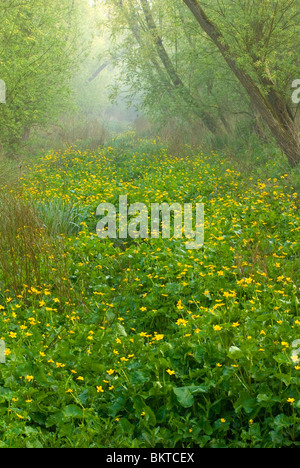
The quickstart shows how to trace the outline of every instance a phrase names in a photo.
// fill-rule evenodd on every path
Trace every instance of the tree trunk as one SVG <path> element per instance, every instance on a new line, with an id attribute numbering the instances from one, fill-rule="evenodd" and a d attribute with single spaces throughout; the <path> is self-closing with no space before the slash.
<path id="1" fill-rule="evenodd" d="M 216 120 L 212 115 L 200 106 L 198 104 L 195 100 L 177 72 L 164 45 L 152 15 L 148 0 L 140 0 L 143 11 L 145 16 L 147 27 L 151 36 L 158 55 L 174 87 L 179 91 L 182 98 L 191 108 L 197 116 L 201 118 L 207 129 L 214 133 L 218 131 Z"/>
<path id="2" fill-rule="evenodd" d="M 197 0 L 183 0 L 194 16 L 201 27 L 207 34 L 218 48 L 230 68 L 242 85 L 248 94 L 252 102 L 262 117 L 263 121 L 267 124 L 278 144 L 287 157 L 289 164 L 293 167 L 300 163 L 300 141 L 296 126 L 291 112 L 286 102 L 284 97 L 279 94 L 271 80 L 264 77 L 258 77 L 260 82 L 267 86 L 269 91 L 265 97 L 258 86 L 248 74 L 237 66 L 237 58 L 231 53 L 228 45 L 225 41 L 223 36 L 216 25 L 209 19 Z"/>
<path id="3" fill-rule="evenodd" d="M 88 80 L 88 83 L 90 83 L 95 80 L 100 73 L 106 68 L 108 67 L 110 63 L 108 62 L 106 62 L 100 65 L 96 71 L 92 74 Z"/>

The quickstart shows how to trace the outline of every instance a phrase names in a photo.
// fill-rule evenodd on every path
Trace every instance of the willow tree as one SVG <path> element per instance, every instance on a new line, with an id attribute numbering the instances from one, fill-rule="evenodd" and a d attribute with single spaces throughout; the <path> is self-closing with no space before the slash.
<path id="1" fill-rule="evenodd" d="M 233 73 L 246 91 L 251 101 L 270 130 L 292 167 L 300 163 L 300 145 L 299 130 L 295 122 L 290 92 L 293 80 L 300 76 L 300 65 L 297 55 L 300 44 L 300 0 L 254 0 L 250 1 L 238 0 L 234 2 L 230 0 L 217 1 L 213 0 L 208 4 L 197 0 L 181 0 L 189 9 L 200 27 L 211 40 L 222 56 Z"/>
<path id="2" fill-rule="evenodd" d="M 70 80 L 78 52 L 76 48 L 78 35 L 77 21 L 78 7 L 82 2 L 78 0 L 52 0 L 48 2 L 41 0 L 24 0 L 20 2 L 8 0 L 1 0 L 0 13 L 1 26 L 0 33 L 0 78 L 6 83 L 6 103 L 0 105 L 0 146 L 7 153 L 13 155 L 18 149 L 22 141 L 27 138 L 33 126 L 42 126 L 53 120 L 62 110 L 63 104 L 68 102 Z"/>
<path id="3" fill-rule="evenodd" d="M 163 123 L 169 118 L 177 117 L 179 121 L 190 122 L 198 120 L 209 133 L 215 135 L 230 131 L 227 115 L 233 108 L 238 99 L 236 89 L 237 80 L 226 80 L 227 72 L 224 68 L 223 60 L 219 58 L 217 66 L 211 45 L 192 29 L 189 14 L 179 1 L 155 0 L 107 0 L 107 27 L 115 39 L 113 54 L 114 61 L 121 71 L 120 81 L 127 86 L 129 96 L 140 95 L 143 107 L 153 117 Z M 242 106 L 247 108 L 247 103 L 244 98 Z M 218 72 L 213 77 L 213 70 Z M 116 90 L 121 87 L 117 85 Z"/>

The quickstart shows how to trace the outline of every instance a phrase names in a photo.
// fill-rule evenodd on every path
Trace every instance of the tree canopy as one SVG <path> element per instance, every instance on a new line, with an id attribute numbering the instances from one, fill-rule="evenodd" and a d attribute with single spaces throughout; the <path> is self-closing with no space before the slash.
<path id="1" fill-rule="evenodd" d="M 262 134 L 269 131 L 288 158 L 291 165 L 296 165 L 300 159 L 299 135 L 295 119 L 295 109 L 291 98 L 293 80 L 300 75 L 299 59 L 295 52 L 299 47 L 299 21 L 300 7 L 299 0 L 258 0 L 250 1 L 212 0 L 209 4 L 195 0 L 151 0 L 107 0 L 106 4 L 109 11 L 108 25 L 116 38 L 114 57 L 123 64 L 120 80 L 126 83 L 133 94 L 139 91 L 143 97 L 143 104 L 152 116 L 162 121 L 171 116 L 188 122 L 198 118 L 207 130 L 215 135 L 232 132 L 243 116 Z"/>
<path id="2" fill-rule="evenodd" d="M 65 0 L 52 0 L 48 2 L 41 0 L 25 0 L 21 2 L 14 0 L 2 0 L 0 11 L 1 28 L 0 33 L 0 76 L 6 85 L 6 105 L 0 106 L 0 145 L 8 152 L 13 153 L 18 147 L 22 139 L 26 139 L 33 126 L 44 125 L 62 110 L 68 99 L 72 67 L 75 63 L 78 51 L 76 46 L 79 32 L 77 28 L 78 2 Z"/>
<path id="3" fill-rule="evenodd" d="M 63 1 L 25 0 L 21 4 L 14 0 L 3 0 L 0 10 L 1 30 L 0 77 L 6 85 L 6 105 L 0 107 L 0 145 L 5 152 L 13 154 L 32 129 L 47 124 L 75 104 L 85 110 L 85 114 L 99 116 L 107 98 L 106 86 L 110 84 L 110 95 L 112 99 L 125 96 L 129 106 L 134 104 L 159 128 L 166 127 L 170 121 L 178 128 L 184 128 L 190 140 L 195 132 L 210 138 L 214 145 L 245 134 L 245 138 L 253 133 L 265 141 L 273 139 L 286 156 L 292 167 L 300 162 L 299 125 L 297 119 L 300 66 L 298 54 L 300 37 L 300 0 L 212 0 L 208 3 L 196 0 L 95 0 L 91 2 L 83 0 Z"/>

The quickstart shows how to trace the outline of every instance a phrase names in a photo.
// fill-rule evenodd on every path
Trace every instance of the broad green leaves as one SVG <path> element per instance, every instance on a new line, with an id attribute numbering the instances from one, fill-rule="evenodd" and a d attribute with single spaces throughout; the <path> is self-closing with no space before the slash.
<path id="1" fill-rule="evenodd" d="M 67 447 L 210 447 L 298 447 L 300 402 L 299 395 L 300 366 L 295 356 L 300 331 L 298 277 L 299 230 L 298 199 L 278 163 L 273 165 L 274 177 L 263 181 L 260 173 L 250 181 L 220 156 L 191 152 L 185 158 L 172 156 L 159 143 L 140 140 L 135 144 L 135 134 L 128 133 L 95 152 L 70 149 L 60 153 L 52 152 L 37 162 L 23 180 L 23 196 L 33 205 L 44 206 L 39 212 L 43 223 L 51 217 L 49 199 L 60 201 L 55 210 L 64 218 L 64 202 L 80 208 L 82 219 L 79 230 L 71 231 L 61 222 L 52 235 L 63 240 L 64 251 L 49 252 L 48 244 L 41 244 L 40 250 L 54 263 L 42 263 L 40 283 L 32 278 L 15 293 L 12 282 L 0 288 L 0 339 L 5 341 L 6 363 L 0 364 L 0 446 Z M 130 202 L 179 201 L 205 201 L 207 217 L 205 246 L 197 252 L 187 251 L 181 239 L 129 240 L 97 239 L 95 209 L 101 201 L 115 202 L 125 190 Z M 3 268 L 0 273 L 0 285 L 4 283 Z M 9 270 L 6 282 L 14 277 Z"/>

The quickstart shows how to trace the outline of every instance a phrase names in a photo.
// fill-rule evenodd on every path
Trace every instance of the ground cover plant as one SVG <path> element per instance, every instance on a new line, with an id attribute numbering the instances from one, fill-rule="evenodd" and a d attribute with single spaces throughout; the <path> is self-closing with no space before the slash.
<path id="1" fill-rule="evenodd" d="M 1 204 L 11 216 L 1 228 L 0 257 L 0 339 L 5 342 L 6 363 L 0 365 L 0 447 L 155 447 L 298 448 L 300 439 L 300 364 L 297 354 L 300 336 L 299 273 L 299 198 L 290 180 L 277 161 L 267 163 L 268 176 L 240 174 L 233 162 L 220 155 L 185 148 L 184 156 L 170 154 L 159 141 L 136 140 L 131 132 L 92 152 L 74 146 L 60 152 L 50 152 L 28 167 L 17 189 L 1 189 Z M 200 250 L 186 250 L 184 239 L 98 239 L 96 232 L 96 207 L 103 202 L 117 204 L 119 195 L 128 195 L 128 202 L 205 203 L 205 244 Z M 18 226 L 8 220 L 18 218 Z"/>

